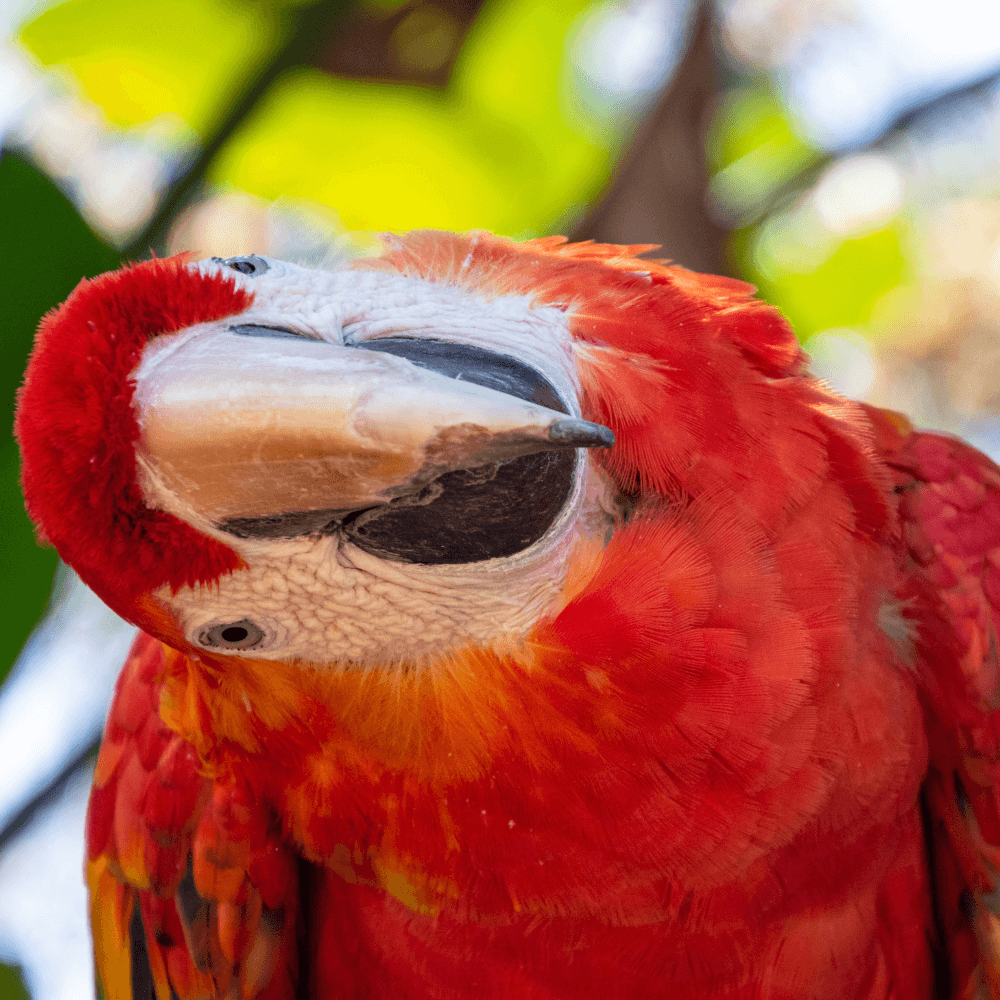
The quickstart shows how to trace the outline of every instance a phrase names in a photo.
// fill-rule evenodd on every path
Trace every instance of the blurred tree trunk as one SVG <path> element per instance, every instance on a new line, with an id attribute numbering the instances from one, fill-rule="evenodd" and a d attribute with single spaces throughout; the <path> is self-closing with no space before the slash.
<path id="1" fill-rule="evenodd" d="M 707 172 L 705 157 L 705 136 L 718 89 L 710 3 L 701 3 L 689 48 L 676 74 L 647 120 L 641 125 L 613 180 L 572 235 L 573 240 L 589 239 L 612 243 L 654 243 L 662 246 L 662 255 L 694 270 L 716 273 L 726 272 L 724 248 L 725 230 L 713 221 L 706 210 Z"/>

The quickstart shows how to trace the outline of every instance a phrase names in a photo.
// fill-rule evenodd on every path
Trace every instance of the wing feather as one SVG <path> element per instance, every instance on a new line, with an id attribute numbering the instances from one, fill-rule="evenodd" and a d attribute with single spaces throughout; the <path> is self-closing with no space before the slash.
<path id="1" fill-rule="evenodd" d="M 925 791 L 940 926 L 951 970 L 952 996 L 964 998 L 1000 998 L 1000 664 L 997 637 L 1000 632 L 1000 469 L 985 455 L 959 439 L 941 434 L 914 431 L 902 416 L 868 408 L 880 449 L 894 476 L 906 548 L 907 575 L 914 585 L 911 601 L 920 608 L 917 642 L 927 708 L 930 764 Z"/>
<path id="2" fill-rule="evenodd" d="M 166 727 L 159 715 L 159 689 L 167 657 L 179 655 L 145 634 L 139 634 L 117 684 L 95 773 L 87 821 L 88 876 L 97 970 L 107 996 L 127 1000 L 205 1000 L 226 996 L 275 1000 L 293 996 L 297 979 L 298 876 L 296 858 L 279 840 L 271 814 L 241 785 L 205 774 L 208 769 L 191 744 Z"/>

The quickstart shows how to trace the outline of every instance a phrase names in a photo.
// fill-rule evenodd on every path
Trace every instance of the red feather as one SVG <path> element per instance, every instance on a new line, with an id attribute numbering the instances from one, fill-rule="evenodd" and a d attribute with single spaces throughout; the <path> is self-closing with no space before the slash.
<path id="1" fill-rule="evenodd" d="M 186 999 L 229 989 L 238 976 L 243 996 L 290 997 L 298 974 L 297 921 L 308 921 L 303 986 L 318 997 L 447 997 L 451 1000 L 819 997 L 924 1000 L 933 994 L 941 945 L 948 947 L 956 997 L 1000 982 L 997 893 L 1000 865 L 1000 666 L 995 635 L 1000 617 L 1000 470 L 963 444 L 912 432 L 889 416 L 840 399 L 810 376 L 787 323 L 743 284 L 636 258 L 647 247 L 573 246 L 555 238 L 519 245 L 483 234 L 419 233 L 389 241 L 384 256 L 354 265 L 459 286 L 482 298 L 513 295 L 565 311 L 573 336 L 585 415 L 613 428 L 618 442 L 603 463 L 629 501 L 629 520 L 600 551 L 580 546 L 562 599 L 517 640 L 448 651 L 423 663 L 346 669 L 202 653 L 190 658 L 141 639 L 119 687 L 98 766 L 87 831 L 98 951 L 113 977 L 135 905 L 140 905 L 157 989 Z M 135 317 L 160 332 L 246 307 L 232 283 L 198 278 L 180 263 L 160 262 L 88 283 L 44 328 L 18 418 L 30 508 L 56 543 L 121 605 L 175 643 L 176 626 L 141 609 L 150 587 L 209 579 L 234 567 L 234 554 L 136 502 L 128 382 L 142 346 Z M 92 313 L 129 342 L 93 372 Z M 178 891 L 187 856 L 207 916 L 193 921 Z M 54 379 L 83 381 L 79 399 L 50 395 Z M 118 491 L 112 514 L 92 510 L 106 491 Z M 54 345 L 58 329 L 76 338 L 70 351 Z"/>
<path id="2" fill-rule="evenodd" d="M 15 430 L 22 452 L 22 481 L 28 512 L 67 563 L 120 614 L 135 621 L 137 597 L 167 583 L 173 588 L 213 580 L 241 565 L 239 557 L 222 543 L 207 538 L 173 515 L 146 507 L 136 478 L 135 445 L 140 433 L 132 403 L 134 384 L 131 379 L 148 339 L 244 311 L 253 297 L 225 276 L 191 270 L 183 256 L 143 263 L 81 282 L 66 302 L 43 319 L 19 399 Z"/>

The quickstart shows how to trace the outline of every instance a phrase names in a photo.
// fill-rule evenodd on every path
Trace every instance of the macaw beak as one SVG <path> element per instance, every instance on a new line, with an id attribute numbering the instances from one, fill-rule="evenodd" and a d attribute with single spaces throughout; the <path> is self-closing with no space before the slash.
<path id="1" fill-rule="evenodd" d="M 508 460 L 546 450 L 612 446 L 615 436 L 606 428 L 502 392 L 433 371 L 390 353 L 289 336 L 239 335 L 234 330 L 268 328 L 233 327 L 172 344 L 155 342 L 136 373 L 135 404 L 141 431 L 137 459 L 147 474 L 213 524 L 318 512 L 349 512 L 417 493 L 442 474 Z"/>

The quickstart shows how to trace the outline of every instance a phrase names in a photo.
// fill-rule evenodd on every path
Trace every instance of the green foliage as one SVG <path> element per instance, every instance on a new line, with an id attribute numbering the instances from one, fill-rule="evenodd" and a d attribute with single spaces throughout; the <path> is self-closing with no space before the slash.
<path id="1" fill-rule="evenodd" d="M 495 219 L 483 219 L 483 205 L 496 205 L 503 223 L 511 216 L 503 211 L 521 193 L 503 171 L 504 161 L 492 162 L 477 146 L 478 131 L 463 131 L 460 111 L 442 93 L 416 88 L 366 84 L 334 79 L 312 69 L 290 72 L 269 94 L 258 111 L 217 159 L 209 177 L 269 199 L 285 196 L 314 199 L 334 208 L 348 229 L 404 229 L 423 226 L 464 229 L 479 223 L 490 226 Z"/>
<path id="2" fill-rule="evenodd" d="M 17 967 L 0 964 L 0 1000 L 29 1000 L 29 994 L 21 976 L 20 971 Z"/>
<path id="3" fill-rule="evenodd" d="M 780 98 L 768 81 L 757 80 L 724 93 L 721 98 L 707 140 L 706 151 L 711 171 L 717 172 L 758 151 L 763 147 L 794 152 L 803 157 L 815 155 L 811 147 L 798 135 Z"/>
<path id="4" fill-rule="evenodd" d="M 750 81 L 722 96 L 707 143 L 713 200 L 723 213 L 741 221 L 742 227 L 729 240 L 729 250 L 735 271 L 757 285 L 761 296 L 781 308 L 802 340 L 819 331 L 835 327 L 853 327 L 865 332 L 878 302 L 908 277 L 903 226 L 897 223 L 848 238 L 831 232 L 802 199 L 809 190 L 809 178 L 802 173 L 821 162 L 821 154 L 800 136 L 774 87 L 767 81 Z"/>
<path id="5" fill-rule="evenodd" d="M 868 325 L 877 304 L 887 293 L 909 279 L 909 267 L 904 251 L 904 235 L 899 226 L 888 226 L 877 231 L 844 241 L 834 240 L 818 261 L 803 246 L 800 260 L 795 259 L 795 246 L 789 246 L 786 260 L 763 267 L 754 252 L 761 227 L 753 227 L 734 235 L 731 245 L 740 272 L 758 285 L 761 296 L 779 307 L 789 319 L 801 341 L 821 330 L 836 327 L 853 327 L 863 329 Z"/>
<path id="6" fill-rule="evenodd" d="M 711 192 L 716 203 L 725 211 L 738 216 L 755 216 L 778 189 L 819 158 L 819 153 L 798 134 L 780 98 L 769 83 L 757 81 L 725 93 L 719 103 L 707 141 L 707 155 L 712 173 Z"/>
<path id="7" fill-rule="evenodd" d="M 617 117 L 613 124 L 587 111 L 581 84 L 571 70 L 571 50 L 578 26 L 603 4 L 589 0 L 492 0 L 484 6 L 459 56 L 452 85 L 469 121 L 479 121 L 482 134 L 492 136 L 483 148 L 486 156 L 497 157 L 508 134 L 517 132 L 528 156 L 523 159 L 517 146 L 507 154 L 508 170 L 515 172 L 525 192 L 525 213 L 535 214 L 525 225 L 536 236 L 571 211 L 581 211 L 596 196 L 609 175 L 629 125 Z"/>
<path id="8" fill-rule="evenodd" d="M 404 229 L 428 226 L 462 230 L 479 227 L 513 235 L 535 235 L 567 222 L 569 214 L 596 195 L 609 170 L 616 137 L 605 136 L 601 143 L 582 133 L 575 119 L 574 83 L 567 69 L 566 37 L 588 5 L 580 0 L 539 3 L 535 0 L 495 0 L 484 7 L 465 42 L 446 90 L 336 79 L 314 70 L 302 69 L 286 74 L 215 163 L 210 178 L 270 199 L 283 195 L 316 199 L 335 209 L 347 229 Z"/>
<path id="9" fill-rule="evenodd" d="M 22 375 L 40 316 L 62 301 L 84 275 L 91 276 L 119 265 L 118 256 L 87 228 L 63 194 L 46 178 L 21 158 L 6 152 L 0 160 L 0 204 L 4 205 L 4 225 L 0 227 L 0 255 L 8 263 L 4 299 L 4 334 L 0 341 L 0 393 L 3 427 L 0 439 L 0 564 L 8 569 L 0 578 L 0 605 L 4 610 L 6 624 L 0 639 L 0 680 L 4 676 L 48 600 L 56 558 L 54 551 L 39 547 L 23 507 L 19 483 L 17 450 L 11 435 L 15 392 Z"/>
<path id="10" fill-rule="evenodd" d="M 525 237 L 568 225 L 605 182 L 623 129 L 588 120 L 566 50 L 576 25 L 592 5 L 588 0 L 491 0 L 483 8 L 464 43 L 447 89 L 342 80 L 305 67 L 285 74 L 214 163 L 209 179 L 270 199 L 282 196 L 317 200 L 335 211 L 348 229 L 404 229 L 428 225 L 460 229 L 483 227 Z M 43 62 L 69 68 L 114 124 L 130 127 L 162 114 L 177 115 L 202 134 L 252 68 L 277 43 L 280 21 L 276 5 L 209 0 L 71 0 L 45 13 L 22 31 L 21 39 Z"/>
<path id="11" fill-rule="evenodd" d="M 91 100 L 101 107 L 111 124 L 126 129 L 163 114 L 176 115 L 202 134 L 247 75 L 275 43 L 278 29 L 275 5 L 222 0 L 70 0 L 49 9 L 22 30 L 20 39 L 45 65 L 60 65 L 73 73 Z"/>

